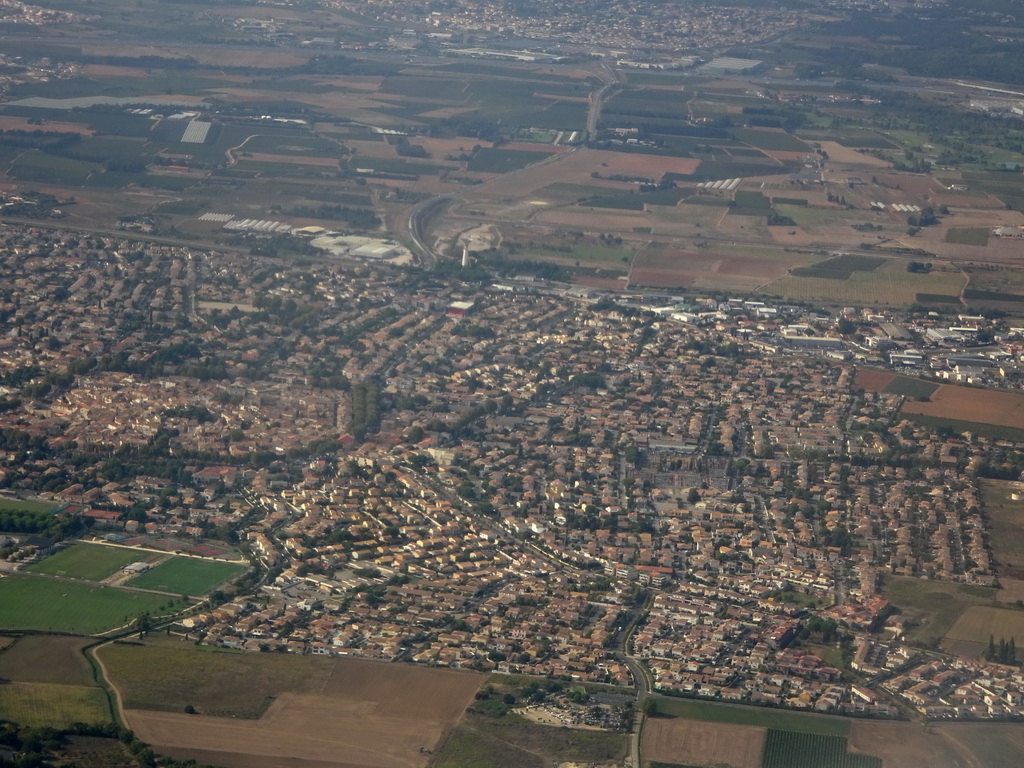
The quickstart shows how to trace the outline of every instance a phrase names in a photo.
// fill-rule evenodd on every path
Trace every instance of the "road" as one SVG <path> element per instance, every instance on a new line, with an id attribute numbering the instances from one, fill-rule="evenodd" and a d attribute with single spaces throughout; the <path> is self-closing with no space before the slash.
<path id="1" fill-rule="evenodd" d="M 602 64 L 601 67 L 604 73 L 605 84 L 596 92 L 592 95 L 587 116 L 587 137 L 590 142 L 597 138 L 597 127 L 601 110 L 605 102 L 620 90 L 622 82 L 621 77 L 618 71 L 606 64 Z"/>
<path id="2" fill-rule="evenodd" d="M 627 764 L 628 768 L 642 768 L 641 755 L 641 744 L 644 724 L 646 718 L 645 703 L 652 692 L 653 685 L 648 672 L 640 661 L 629 654 L 629 642 L 636 627 L 645 614 L 655 593 L 651 592 L 633 606 L 628 613 L 628 619 L 618 635 L 618 647 L 615 652 L 616 658 L 628 667 L 633 678 L 636 691 L 633 729 L 630 740 L 630 755 Z"/>

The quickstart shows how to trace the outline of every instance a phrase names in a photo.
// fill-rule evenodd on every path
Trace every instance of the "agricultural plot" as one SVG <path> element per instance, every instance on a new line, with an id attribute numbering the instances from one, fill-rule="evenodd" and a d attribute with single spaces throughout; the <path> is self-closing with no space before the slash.
<path id="1" fill-rule="evenodd" d="M 82 650 L 92 639 L 64 636 L 31 634 L 20 637 L 9 647 L 0 652 L 0 678 L 17 682 L 58 683 L 64 685 L 88 686 L 93 684 L 92 672 Z"/>
<path id="2" fill-rule="evenodd" d="M 24 726 L 64 728 L 76 722 L 99 723 L 110 722 L 111 715 L 105 694 L 101 689 L 94 687 L 45 683 L 32 683 L 13 682 L 0 685 L 0 717 L 14 721 Z"/>
<path id="3" fill-rule="evenodd" d="M 919 292 L 947 295 L 959 294 L 964 282 L 963 276 L 956 273 L 936 271 L 926 274 L 907 272 L 904 263 L 891 261 L 871 271 L 854 271 L 848 279 L 841 279 L 834 275 L 830 277 L 802 277 L 794 274 L 788 275 L 765 286 L 761 292 L 799 300 L 815 300 L 840 303 L 864 303 L 896 306 L 913 304 Z"/>
<path id="4" fill-rule="evenodd" d="M 31 629 L 70 632 L 78 634 L 95 634 L 128 624 L 143 612 L 158 614 L 172 611 L 180 607 L 180 601 L 160 595 L 30 576 L 5 576 L 0 579 L 0 629 Z"/>
<path id="5" fill-rule="evenodd" d="M 711 765 L 729 768 L 761 768 L 767 729 L 758 727 L 719 723 L 713 723 L 675 718 L 649 718 L 644 726 L 642 752 L 644 758 L 668 764 L 687 765 Z"/>
<path id="6" fill-rule="evenodd" d="M 1005 582 L 1007 578 L 1019 580 L 1024 578 L 1024 500 L 1011 498 L 1014 494 L 1024 497 L 1024 486 L 1014 482 L 987 479 L 981 481 L 982 498 L 986 515 L 990 528 L 990 543 L 1001 581 Z"/>
<path id="7" fill-rule="evenodd" d="M 510 714 L 500 717 L 490 717 L 470 711 L 455 728 L 431 763 L 431 768 L 530 768 L 563 764 L 603 765 L 620 764 L 628 749 L 627 736 L 602 731 L 552 727 L 533 723 L 515 714 Z"/>
<path id="8" fill-rule="evenodd" d="M 977 246 L 987 246 L 989 237 L 989 230 L 986 228 L 960 228 L 954 227 L 947 230 L 944 240 L 947 243 Z"/>
<path id="9" fill-rule="evenodd" d="M 874 257 L 867 257 L 852 255 L 843 255 L 822 261 L 810 266 L 795 269 L 791 272 L 794 276 L 819 278 L 839 280 L 849 280 L 853 273 L 859 271 L 870 272 L 885 264 L 885 259 Z"/>
<path id="10" fill-rule="evenodd" d="M 161 753 L 233 768 L 270 766 L 305 761 L 327 768 L 332 765 L 347 768 L 423 768 L 446 732 L 469 704 L 483 677 L 472 673 L 345 659 L 339 660 L 259 654 L 214 653 L 139 646 L 109 646 L 100 651 L 116 685 L 124 690 L 129 727 Z M 185 703 L 194 706 L 199 715 L 182 714 Z M 132 709 L 142 703 L 164 711 Z M 167 690 L 146 690 L 152 684 L 167 686 Z M 154 669 L 140 669 L 139 664 L 153 663 Z M 231 713 L 257 719 L 230 717 Z"/>
<path id="11" fill-rule="evenodd" d="M 917 622 L 906 634 L 907 642 L 927 645 L 936 644 L 945 636 L 963 612 L 972 606 L 992 606 L 997 591 L 990 588 L 908 578 L 893 578 L 888 580 L 885 586 L 886 597 L 901 610 L 906 618 Z"/>
<path id="12" fill-rule="evenodd" d="M 984 606 L 971 606 L 964 611 L 944 637 L 946 642 L 957 641 L 986 645 L 991 636 L 997 641 L 1001 638 L 1008 640 L 1012 637 L 1024 647 L 1024 611 Z"/>
<path id="13" fill-rule="evenodd" d="M 139 561 L 151 561 L 158 556 L 151 553 L 91 543 L 79 543 L 59 551 L 26 569 L 33 572 L 93 581 L 100 581 L 110 576 L 128 564 Z"/>
<path id="14" fill-rule="evenodd" d="M 732 128 L 729 132 L 742 142 L 760 150 L 779 151 L 810 152 L 810 148 L 807 144 L 793 136 L 780 130 L 749 128 Z"/>
<path id="15" fill-rule="evenodd" d="M 763 768 L 882 768 L 882 760 L 878 757 L 848 752 L 847 737 L 802 733 L 770 729 L 766 741 Z"/>
<path id="16" fill-rule="evenodd" d="M 517 170 L 550 157 L 552 153 L 536 151 L 525 151 L 489 148 L 483 148 L 472 157 L 468 164 L 468 170 L 476 172 L 501 173 Z"/>
<path id="17" fill-rule="evenodd" d="M 129 586 L 179 594 L 202 595 L 244 570 L 243 565 L 185 557 L 173 557 L 132 580 Z"/>
<path id="18" fill-rule="evenodd" d="M 761 707 L 726 704 L 679 698 L 657 697 L 655 701 L 658 714 L 703 721 L 752 726 L 828 736 L 845 737 L 849 732 L 852 720 L 845 718 L 802 713 Z"/>
<path id="19" fill-rule="evenodd" d="M 909 415 L 922 415 L 981 423 L 1013 428 L 1019 430 L 1024 429 L 1024 395 L 1015 392 L 993 391 L 950 385 L 943 385 L 932 394 L 929 402 L 909 401 L 904 403 L 902 412 Z"/>
<path id="20" fill-rule="evenodd" d="M 927 399 L 938 389 L 940 385 L 936 383 L 903 376 L 898 376 L 885 385 L 882 391 L 892 394 L 901 395 L 916 399 Z"/>

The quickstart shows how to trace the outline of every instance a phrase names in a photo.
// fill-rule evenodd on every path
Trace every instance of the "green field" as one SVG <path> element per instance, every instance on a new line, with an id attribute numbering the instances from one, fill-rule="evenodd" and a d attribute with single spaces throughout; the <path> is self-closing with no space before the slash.
<path id="1" fill-rule="evenodd" d="M 472 157 L 468 164 L 468 170 L 478 172 L 505 173 L 522 168 L 550 157 L 552 153 L 536 151 L 522 151 L 491 148 L 483 148 Z"/>
<path id="2" fill-rule="evenodd" d="M 658 714 L 715 722 L 757 726 L 803 733 L 844 737 L 849 734 L 851 721 L 846 718 L 800 713 L 784 710 L 750 706 L 723 704 L 690 699 L 659 697 L 655 700 Z"/>
<path id="3" fill-rule="evenodd" d="M 898 376 L 884 387 L 883 391 L 887 393 L 901 395 L 914 398 L 928 398 L 938 389 L 940 385 L 936 383 L 903 376 Z"/>
<path id="4" fill-rule="evenodd" d="M 82 634 L 100 633 L 129 623 L 145 611 L 156 614 L 169 612 L 181 607 L 181 600 L 170 600 L 165 596 L 31 576 L 4 576 L 0 581 L 0 629 L 31 629 L 61 631 Z"/>
<path id="5" fill-rule="evenodd" d="M 183 557 L 175 557 L 156 566 L 149 571 L 132 580 L 129 586 L 163 591 L 178 594 L 199 595 L 204 594 L 243 570 L 243 566 L 222 562 Z"/>
<path id="6" fill-rule="evenodd" d="M 64 728 L 76 722 L 97 723 L 111 722 L 111 715 L 104 692 L 100 688 L 71 685 L 13 682 L 0 685 L 0 718 L 16 722 L 23 726 Z"/>
<path id="7" fill-rule="evenodd" d="M 882 760 L 876 757 L 848 752 L 847 739 L 843 736 L 791 732 L 772 728 L 768 731 L 762 768 L 882 768 Z"/>
<path id="8" fill-rule="evenodd" d="M 93 581 L 103 580 L 130 563 L 152 560 L 156 554 L 97 544 L 80 543 L 61 550 L 28 568 L 32 572 L 62 576 Z"/>
<path id="9" fill-rule="evenodd" d="M 955 227 L 948 230 L 945 237 L 945 242 L 949 243 L 978 246 L 987 246 L 989 237 L 989 230 L 986 228 L 957 228 Z"/>
<path id="10" fill-rule="evenodd" d="M 21 511 L 23 510 L 33 512 L 48 512 L 56 509 L 56 505 L 48 502 L 33 500 L 27 500 L 5 497 L 0 497 L 0 511 L 12 510 Z"/>
<path id="11" fill-rule="evenodd" d="M 942 416 L 902 412 L 900 417 L 936 429 L 949 428 L 958 433 L 970 432 L 975 435 L 998 440 L 1008 440 L 1020 442 L 1024 442 L 1024 429 L 1007 426 L 989 424 L 949 418 Z"/>
<path id="12" fill-rule="evenodd" d="M 888 580 L 885 586 L 885 596 L 916 624 L 907 631 L 906 638 L 911 644 L 937 645 L 967 608 L 974 605 L 994 605 L 996 589 L 920 579 L 894 577 Z"/>

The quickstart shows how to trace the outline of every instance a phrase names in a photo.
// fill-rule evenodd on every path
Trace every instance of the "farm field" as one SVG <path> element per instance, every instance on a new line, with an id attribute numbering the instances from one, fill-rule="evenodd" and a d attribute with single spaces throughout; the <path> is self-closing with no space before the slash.
<path id="1" fill-rule="evenodd" d="M 105 693 L 97 687 L 43 683 L 10 682 L 0 686 L 0 717 L 14 721 L 26 726 L 64 728 L 75 722 L 103 723 L 112 720 Z"/>
<path id="2" fill-rule="evenodd" d="M 860 751 L 868 751 L 883 758 L 883 768 L 962 768 L 967 765 L 977 768 L 1003 768 L 1017 764 L 1024 747 L 1024 727 L 1019 725 L 972 723 L 894 723 L 871 721 L 859 721 L 854 724 L 850 739 L 851 746 Z"/>
<path id="3" fill-rule="evenodd" d="M 470 711 L 456 727 L 430 764 L 430 768 L 551 768 L 567 761 L 577 764 L 596 765 L 620 764 L 628 748 L 626 735 L 615 733 L 535 724 L 515 714 L 510 714 L 500 717 L 491 717 Z"/>
<path id="4" fill-rule="evenodd" d="M 169 599 L 165 596 L 31 576 L 3 576 L 0 581 L 0 629 L 30 629 L 60 631 L 82 634 L 100 633 L 127 624 L 144 612 L 159 613 L 162 605 L 168 611 L 180 606 L 180 600 Z"/>
<path id="5" fill-rule="evenodd" d="M 100 652 L 115 684 L 124 692 L 128 723 L 135 733 L 164 755 L 195 759 L 230 768 L 275 766 L 287 761 L 323 768 L 405 768 L 425 766 L 431 752 L 461 715 L 484 678 L 472 673 L 350 659 L 332 659 L 261 654 L 214 653 L 141 646 L 107 646 Z M 184 714 L 182 700 L 193 705 L 200 715 Z M 145 687 L 166 684 L 168 691 Z M 139 669 L 139 664 L 152 664 L 153 669 Z M 176 673 L 185 677 L 180 685 Z"/>
<path id="6" fill-rule="evenodd" d="M 770 729 L 767 736 L 764 754 L 763 768 L 882 768 L 882 760 L 877 757 L 848 751 L 848 741 L 846 737 L 792 732 Z"/>
<path id="7" fill-rule="evenodd" d="M 649 718 L 644 727 L 642 753 L 645 759 L 671 764 L 724 766 L 728 768 L 761 768 L 761 764 L 767 729 L 758 727 L 719 723 L 713 723 L 675 718 Z"/>
<path id="8" fill-rule="evenodd" d="M 943 385 L 931 395 L 929 402 L 908 401 L 904 403 L 902 410 L 903 414 L 921 414 L 934 417 L 963 420 L 1019 429 L 1024 429 L 1024 395 L 1012 392 L 995 391 L 950 385 Z"/>
<path id="9" fill-rule="evenodd" d="M 982 479 L 980 483 L 983 505 L 990 528 L 989 544 L 992 548 L 998 574 L 1005 590 L 1007 579 L 1024 580 L 1024 500 L 1011 498 L 1011 494 L 1019 494 L 1024 498 L 1024 486 L 1020 483 L 988 479 Z M 1007 602 L 1011 602 L 1021 598 L 1014 596 Z"/>
<path id="10" fill-rule="evenodd" d="M 958 295 L 964 283 L 964 278 L 958 274 L 949 272 L 909 273 L 902 262 L 891 261 L 871 271 L 853 271 L 847 279 L 839 279 L 838 274 L 829 277 L 788 275 L 763 286 L 762 293 L 793 299 L 848 303 L 852 302 L 885 305 L 908 305 L 915 302 L 919 293 Z"/>
<path id="11" fill-rule="evenodd" d="M 157 590 L 176 594 L 199 595 L 205 594 L 228 579 L 244 570 L 243 565 L 185 557 L 172 557 L 129 582 L 132 587 Z"/>
<path id="12" fill-rule="evenodd" d="M 1011 637 L 1024 646 L 1024 611 L 986 606 L 971 606 L 964 611 L 944 637 L 946 642 L 963 642 L 987 645 L 990 635 L 997 643 L 1002 637 L 1008 641 Z"/>
<path id="13" fill-rule="evenodd" d="M 885 585 L 885 596 L 896 606 L 901 609 L 906 618 L 913 619 L 920 623 L 907 631 L 906 638 L 910 643 L 937 644 L 944 637 L 963 612 L 972 606 L 992 606 L 997 592 L 991 588 L 907 578 L 892 577 Z"/>
<path id="14" fill-rule="evenodd" d="M 0 678 L 21 682 L 54 683 L 69 685 L 89 686 L 93 684 L 92 670 L 81 649 L 93 640 L 85 638 L 51 635 L 33 635 L 21 636 L 10 646 L 0 652 Z"/>
<path id="15" fill-rule="evenodd" d="M 915 399 L 928 398 L 941 386 L 937 383 L 904 376 L 897 376 L 889 382 L 883 387 L 882 391 L 887 393 L 906 396 Z"/>
<path id="16" fill-rule="evenodd" d="M 769 708 L 708 702 L 691 699 L 663 697 L 655 698 L 658 714 L 704 721 L 771 728 L 826 735 L 843 736 L 848 735 L 852 720 L 846 718 L 809 714 Z"/>
<path id="17" fill-rule="evenodd" d="M 61 550 L 30 566 L 26 570 L 33 572 L 94 581 L 100 581 L 110 576 L 128 564 L 139 561 L 150 561 L 161 556 L 150 552 L 145 552 L 91 543 L 78 543 Z"/>

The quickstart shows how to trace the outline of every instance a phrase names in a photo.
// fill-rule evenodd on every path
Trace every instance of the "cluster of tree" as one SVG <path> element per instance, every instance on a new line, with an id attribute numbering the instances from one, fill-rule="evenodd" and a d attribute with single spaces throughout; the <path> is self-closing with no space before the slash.
<path id="1" fill-rule="evenodd" d="M 774 211 L 767 216 L 767 225 L 772 226 L 795 226 L 796 222 L 792 217 L 774 212 Z"/>
<path id="2" fill-rule="evenodd" d="M 926 262 L 910 261 L 907 266 L 907 271 L 913 273 L 918 273 L 925 274 L 930 273 L 933 267 L 932 263 Z"/>
<path id="3" fill-rule="evenodd" d="M 77 516 L 70 514 L 55 515 L 49 512 L 33 511 L 22 509 L 0 509 L 0 531 L 15 533 L 40 534 L 60 540 L 81 528 L 81 524 Z"/>
<path id="4" fill-rule="evenodd" d="M 997 644 L 993 635 L 990 635 L 989 642 L 982 655 L 986 660 L 1002 664 L 1013 665 L 1017 665 L 1017 660 L 1015 644 L 1015 640 L 1012 636 L 1008 641 L 1002 636 Z"/>
<path id="5" fill-rule="evenodd" d="M 372 379 L 367 381 L 352 384 L 350 392 L 351 398 L 351 410 L 349 422 L 349 433 L 360 441 L 380 426 L 380 386 L 378 382 Z"/>

